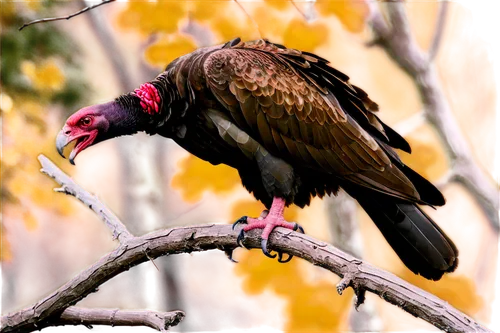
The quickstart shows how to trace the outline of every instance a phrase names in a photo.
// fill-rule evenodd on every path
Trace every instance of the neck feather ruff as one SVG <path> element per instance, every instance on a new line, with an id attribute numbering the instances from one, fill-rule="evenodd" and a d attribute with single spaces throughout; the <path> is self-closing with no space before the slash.
<path id="1" fill-rule="evenodd" d="M 140 104 L 143 109 L 143 111 L 151 115 L 156 114 L 160 112 L 159 106 L 161 101 L 158 91 L 154 85 L 150 83 L 143 83 L 139 88 L 134 90 L 134 94 L 141 100 Z"/>

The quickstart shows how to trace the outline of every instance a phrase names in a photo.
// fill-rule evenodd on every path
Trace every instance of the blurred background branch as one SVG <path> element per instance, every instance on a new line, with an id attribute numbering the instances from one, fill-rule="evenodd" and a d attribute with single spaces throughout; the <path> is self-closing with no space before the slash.
<path id="1" fill-rule="evenodd" d="M 340 190 L 337 195 L 324 199 L 329 219 L 329 223 L 331 236 L 331 244 L 336 247 L 359 259 L 363 259 L 363 248 L 362 237 L 359 228 L 359 221 L 357 217 L 357 204 L 355 200 L 342 190 Z M 358 308 L 353 306 L 351 309 L 349 320 L 350 329 L 354 332 L 369 332 L 380 331 L 383 329 L 381 321 L 371 300 L 367 300 L 362 307 Z M 355 295 L 353 304 L 357 304 L 357 296 Z"/>
<path id="2" fill-rule="evenodd" d="M 449 1 L 445 0 L 440 2 L 439 7 L 437 18 L 431 45 L 429 49 L 428 54 L 429 61 L 433 61 L 437 54 L 439 49 L 446 25 L 448 13 L 449 5 Z"/>
<path id="3" fill-rule="evenodd" d="M 498 186 L 477 164 L 452 112 L 443 92 L 432 61 L 436 54 L 439 46 L 446 16 L 447 1 L 442 2 L 437 24 L 437 28 L 430 52 L 426 54 L 420 50 L 411 33 L 404 2 L 399 0 L 395 2 L 388 2 L 381 5 L 377 4 L 372 5 L 372 15 L 370 23 L 375 35 L 374 40 L 376 45 L 382 47 L 393 60 L 413 79 L 422 99 L 427 120 L 433 125 L 445 146 L 452 165 L 452 176 L 450 180 L 458 182 L 464 186 L 472 194 L 484 211 L 496 233 L 500 231 L 498 208 L 499 191 Z M 378 7 L 383 5 L 387 12 L 388 22 L 384 17 Z"/>

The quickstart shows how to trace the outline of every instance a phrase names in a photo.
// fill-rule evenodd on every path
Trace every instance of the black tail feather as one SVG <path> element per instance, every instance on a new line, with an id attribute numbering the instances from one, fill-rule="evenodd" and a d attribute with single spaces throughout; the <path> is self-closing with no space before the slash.
<path id="1" fill-rule="evenodd" d="M 432 280 L 439 280 L 445 272 L 454 272 L 458 264 L 458 251 L 455 245 L 436 223 L 415 204 L 403 202 L 388 196 L 355 187 L 347 187 L 347 192 L 358 201 L 378 227 L 388 242 L 406 266 L 415 273 Z"/>
<path id="2" fill-rule="evenodd" d="M 443 206 L 446 201 L 444 197 L 440 191 L 430 182 L 419 174 L 407 166 L 405 165 L 400 167 L 401 171 L 405 174 L 415 187 L 420 195 L 420 199 L 424 202 L 429 205 L 436 206 Z"/>

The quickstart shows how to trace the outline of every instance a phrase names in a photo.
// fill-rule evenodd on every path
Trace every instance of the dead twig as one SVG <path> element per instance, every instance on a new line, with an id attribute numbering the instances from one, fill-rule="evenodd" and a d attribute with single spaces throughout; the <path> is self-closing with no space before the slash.
<path id="1" fill-rule="evenodd" d="M 19 28 L 19 32 L 20 31 L 26 27 L 32 25 L 40 23 L 47 22 L 63 20 L 68 20 L 74 17 L 93 9 L 108 3 L 116 1 L 117 0 L 103 0 L 102 2 L 95 5 L 90 6 L 86 7 L 79 11 L 69 15 L 65 16 L 50 18 L 38 19 L 24 24 Z"/>
<path id="2" fill-rule="evenodd" d="M 54 179 L 62 187 L 54 189 L 57 192 L 61 192 L 75 197 L 96 213 L 111 231 L 114 239 L 118 239 L 122 244 L 134 236 L 129 232 L 125 226 L 115 214 L 101 202 L 100 202 L 96 196 L 91 194 L 82 188 L 63 172 L 52 162 L 48 158 L 41 154 L 38 158 L 42 166 L 41 172 Z"/>
<path id="3" fill-rule="evenodd" d="M 75 307 L 68 307 L 59 317 L 52 322 L 52 326 L 75 325 L 83 325 L 91 329 L 93 325 L 124 326 L 146 326 L 154 329 L 160 332 L 167 332 L 168 328 L 178 325 L 184 319 L 185 315 L 182 311 L 163 312 L 151 311 L 140 311 L 101 309 L 90 309 Z"/>

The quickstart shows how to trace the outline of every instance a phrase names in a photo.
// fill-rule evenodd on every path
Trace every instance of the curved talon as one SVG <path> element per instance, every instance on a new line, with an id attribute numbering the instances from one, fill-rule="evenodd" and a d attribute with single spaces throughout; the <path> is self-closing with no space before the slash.
<path id="1" fill-rule="evenodd" d="M 228 250 L 224 251 L 227 257 L 231 262 L 237 263 L 239 262 L 234 259 L 233 260 L 233 255 L 234 249 L 230 249 L 232 250 Z"/>
<path id="2" fill-rule="evenodd" d="M 237 242 L 238 246 L 245 248 L 245 247 L 242 242 L 242 240 L 243 240 L 245 236 L 244 235 L 244 231 L 245 230 L 241 229 L 239 235 L 238 233 Z"/>
<path id="3" fill-rule="evenodd" d="M 295 223 L 295 225 L 293 229 L 295 231 L 299 231 L 300 233 L 305 234 L 305 232 L 302 226 L 298 225 L 300 224 Z"/>
<path id="4" fill-rule="evenodd" d="M 263 252 L 267 257 L 271 258 L 275 258 L 277 256 L 276 254 L 272 255 L 267 249 L 267 239 L 262 239 L 261 243 L 261 247 Z"/>
<path id="5" fill-rule="evenodd" d="M 232 226 L 232 230 L 235 230 L 235 228 L 238 224 L 242 223 L 240 224 L 247 224 L 247 220 L 248 216 L 242 216 L 242 217 L 238 219 L 238 220 L 234 222 Z"/>
<path id="6" fill-rule="evenodd" d="M 245 248 L 243 241 L 245 237 L 245 230 L 248 231 L 255 229 L 263 229 L 261 236 L 262 237 L 261 246 L 262 251 L 268 258 L 276 258 L 278 255 L 278 262 L 283 263 L 289 262 L 294 256 L 287 253 L 288 257 L 284 258 L 284 253 L 279 251 L 269 251 L 267 247 L 268 239 L 269 235 L 275 227 L 283 227 L 288 229 L 292 229 L 301 233 L 305 234 L 303 227 L 296 223 L 290 223 L 283 218 L 284 200 L 279 198 L 274 198 L 273 203 L 270 210 L 264 210 L 258 218 L 250 218 L 247 216 L 243 216 L 232 224 L 232 230 L 235 230 L 238 224 L 247 224 L 239 232 L 236 241 L 238 246 Z M 236 262 L 232 257 L 232 252 L 227 251 L 226 254 L 231 261 Z"/>
<path id="7" fill-rule="evenodd" d="M 278 252 L 278 262 L 282 263 L 286 263 L 290 261 L 293 257 L 293 255 L 288 254 L 288 258 L 284 260 L 283 261 L 282 255 L 283 257 L 283 252 Z"/>

